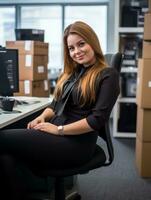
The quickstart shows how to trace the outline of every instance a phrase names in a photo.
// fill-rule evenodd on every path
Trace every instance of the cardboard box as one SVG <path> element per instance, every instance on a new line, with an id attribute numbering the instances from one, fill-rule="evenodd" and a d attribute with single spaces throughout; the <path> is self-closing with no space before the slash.
<path id="1" fill-rule="evenodd" d="M 140 140 L 143 142 L 151 142 L 151 109 L 142 109 L 138 107 L 137 108 L 137 126 L 136 130 L 137 136 L 139 139 Z"/>
<path id="2" fill-rule="evenodd" d="M 50 93 L 49 81 L 47 80 L 33 81 L 27 80 L 23 80 L 25 81 L 19 81 L 19 93 L 15 93 L 14 95 L 17 96 L 26 96 L 43 97 L 49 97 Z"/>
<path id="3" fill-rule="evenodd" d="M 143 142 L 138 139 L 140 138 L 137 138 L 136 141 L 136 166 L 138 170 L 140 176 L 145 178 L 150 177 L 151 177 L 151 154 L 150 156 L 151 150 L 151 143 L 149 142 Z"/>
<path id="4" fill-rule="evenodd" d="M 151 14 L 151 0 L 148 0 L 149 7 L 149 11 Z"/>
<path id="5" fill-rule="evenodd" d="M 23 55 L 24 54 L 19 54 L 19 80 L 41 80 L 48 79 L 48 71 L 47 67 L 48 63 L 48 56 L 44 55 L 40 55 L 36 56 L 31 54 L 27 54 Z"/>
<path id="6" fill-rule="evenodd" d="M 150 58 L 151 60 L 151 41 L 143 41 L 142 57 L 144 58 Z"/>
<path id="7" fill-rule="evenodd" d="M 151 107 L 151 59 L 139 59 L 138 66 L 138 70 L 137 83 L 136 100 L 137 105 L 141 108 L 146 108 L 150 109 Z"/>
<path id="8" fill-rule="evenodd" d="M 48 55 L 48 43 L 46 43 L 38 41 L 23 41 L 19 40 L 17 41 L 6 41 L 6 48 L 17 49 L 19 50 L 19 54 L 27 54 L 42 55 Z"/>
<path id="9" fill-rule="evenodd" d="M 144 17 L 144 40 L 151 40 L 151 13 L 146 13 Z"/>

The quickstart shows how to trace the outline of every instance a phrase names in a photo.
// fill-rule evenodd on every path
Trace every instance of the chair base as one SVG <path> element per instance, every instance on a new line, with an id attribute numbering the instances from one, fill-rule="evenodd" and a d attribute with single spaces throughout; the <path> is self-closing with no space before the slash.
<path id="1" fill-rule="evenodd" d="M 29 199 L 27 200 L 55 200 L 55 198 L 54 191 L 50 194 L 36 194 L 30 195 Z M 76 191 L 71 191 L 73 192 L 68 192 L 68 194 L 66 194 L 65 200 L 81 200 L 81 195 L 77 193 L 79 192 Z"/>
<path id="2" fill-rule="evenodd" d="M 78 192 L 74 191 L 76 192 L 73 192 L 67 196 L 66 196 L 65 200 L 81 200 L 81 196 L 82 195 L 78 194 Z"/>

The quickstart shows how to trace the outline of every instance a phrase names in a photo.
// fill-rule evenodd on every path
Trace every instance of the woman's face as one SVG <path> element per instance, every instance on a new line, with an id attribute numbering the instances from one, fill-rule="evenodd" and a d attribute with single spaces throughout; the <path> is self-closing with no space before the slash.
<path id="1" fill-rule="evenodd" d="M 79 64 L 83 64 L 86 67 L 93 65 L 95 63 L 96 59 L 94 51 L 90 45 L 80 36 L 76 34 L 70 34 L 67 39 L 67 43 L 69 51 L 70 56 L 75 62 Z"/>

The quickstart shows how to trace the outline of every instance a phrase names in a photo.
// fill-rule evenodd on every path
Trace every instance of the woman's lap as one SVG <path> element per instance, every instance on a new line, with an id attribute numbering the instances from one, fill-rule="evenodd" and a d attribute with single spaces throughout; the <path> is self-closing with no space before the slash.
<path id="1" fill-rule="evenodd" d="M 64 167 L 73 165 L 77 165 L 87 160 L 92 153 L 95 142 L 95 136 L 86 134 L 79 136 L 58 136 L 43 132 L 32 129 L 13 129 L 9 130 L 4 130 L 0 131 L 0 154 L 9 154 L 19 159 L 28 164 L 35 164 L 42 165 L 46 167 L 48 166 L 57 167 Z M 92 143 L 92 139 L 94 140 Z"/>

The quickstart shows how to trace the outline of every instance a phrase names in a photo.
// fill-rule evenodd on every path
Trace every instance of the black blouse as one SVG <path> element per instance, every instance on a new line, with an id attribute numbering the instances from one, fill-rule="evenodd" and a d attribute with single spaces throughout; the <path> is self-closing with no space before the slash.
<path id="1" fill-rule="evenodd" d="M 98 131 L 106 124 L 104 123 L 108 120 L 113 107 L 119 94 L 120 89 L 119 88 L 119 74 L 116 69 L 108 67 L 102 71 L 98 80 L 96 92 L 96 99 L 95 103 L 91 104 L 83 105 L 85 106 L 81 107 L 78 100 L 78 96 L 76 87 L 73 88 L 71 93 L 66 104 L 62 114 L 59 117 L 57 114 L 51 119 L 51 123 L 58 125 L 63 125 L 71 123 L 81 119 L 86 118 L 87 122 L 93 130 Z M 56 107 L 57 101 L 56 103 L 54 99 L 49 107 L 56 111 Z"/>

